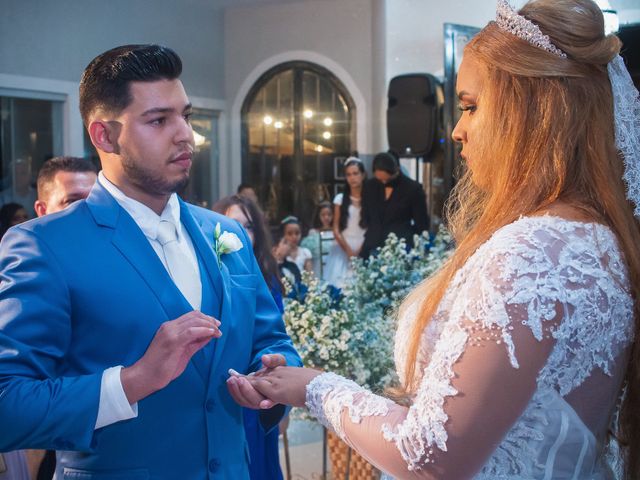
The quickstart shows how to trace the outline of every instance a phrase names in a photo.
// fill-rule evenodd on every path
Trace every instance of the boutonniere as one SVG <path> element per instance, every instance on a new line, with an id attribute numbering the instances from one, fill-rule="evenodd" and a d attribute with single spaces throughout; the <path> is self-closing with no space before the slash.
<path id="1" fill-rule="evenodd" d="M 224 231 L 222 233 L 219 221 L 216 225 L 214 232 L 214 250 L 218 261 L 218 265 L 221 266 L 221 256 L 225 254 L 236 252 L 243 248 L 243 244 L 239 238 L 235 233 Z"/>

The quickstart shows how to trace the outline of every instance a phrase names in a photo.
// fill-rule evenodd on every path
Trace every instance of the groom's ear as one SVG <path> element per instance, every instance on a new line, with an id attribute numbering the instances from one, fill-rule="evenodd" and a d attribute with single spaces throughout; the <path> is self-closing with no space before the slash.
<path id="1" fill-rule="evenodd" d="M 116 121 L 94 120 L 88 125 L 88 132 L 91 139 L 92 143 L 97 150 L 107 153 L 119 155 L 119 149 L 118 140 L 121 128 L 121 123 Z"/>

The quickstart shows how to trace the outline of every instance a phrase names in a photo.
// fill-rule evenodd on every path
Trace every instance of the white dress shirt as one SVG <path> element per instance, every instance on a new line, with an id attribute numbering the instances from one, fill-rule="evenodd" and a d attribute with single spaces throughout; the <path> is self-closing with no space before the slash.
<path id="1" fill-rule="evenodd" d="M 178 241 L 194 270 L 193 281 L 195 290 L 201 292 L 198 297 L 187 298 L 186 293 L 182 292 L 195 310 L 199 310 L 201 306 L 201 299 L 202 285 L 196 253 L 190 237 L 180 221 L 180 206 L 176 193 L 172 194 L 161 215 L 157 214 L 147 206 L 127 196 L 105 177 L 102 171 L 98 174 L 98 181 L 114 198 L 118 203 L 133 219 L 145 235 L 166 269 L 167 265 L 161 244 L 157 241 L 158 228 L 161 220 L 170 221 L 176 226 Z M 137 404 L 130 405 L 124 392 L 120 377 L 121 365 L 105 370 L 102 377 L 99 406 L 95 429 L 121 421 L 136 417 L 138 413 Z"/>

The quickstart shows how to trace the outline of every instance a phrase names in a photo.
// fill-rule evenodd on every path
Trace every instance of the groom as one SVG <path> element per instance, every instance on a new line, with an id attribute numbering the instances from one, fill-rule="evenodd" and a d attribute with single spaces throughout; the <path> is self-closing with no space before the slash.
<path id="1" fill-rule="evenodd" d="M 182 202 L 175 194 L 188 182 L 194 147 L 190 122 L 191 106 L 179 78 L 182 60 L 170 49 L 152 45 L 130 45 L 113 49 L 95 58 L 85 70 L 80 87 L 80 107 L 83 120 L 100 156 L 102 170 L 88 198 L 62 211 L 25 224 L 8 232 L 0 245 L 0 452 L 22 448 L 45 448 L 58 450 L 57 478 L 144 479 L 248 478 L 246 447 L 239 404 L 262 409 L 262 422 L 266 429 L 276 426 L 285 409 L 273 406 L 247 384 L 226 386 L 229 368 L 242 372 L 300 362 L 252 253 L 251 244 L 238 224 L 214 213 Z M 225 239 L 233 240 L 223 247 L 214 232 L 218 223 Z"/>

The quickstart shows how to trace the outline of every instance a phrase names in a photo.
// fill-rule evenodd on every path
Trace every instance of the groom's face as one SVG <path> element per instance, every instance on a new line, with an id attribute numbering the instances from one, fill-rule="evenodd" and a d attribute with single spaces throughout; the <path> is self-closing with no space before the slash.
<path id="1" fill-rule="evenodd" d="M 181 189 L 188 183 L 194 147 L 193 131 L 190 124 L 191 106 L 182 84 L 179 80 L 159 80 L 151 82 L 131 82 L 130 87 L 131 103 L 121 112 L 115 122 L 116 143 L 120 161 L 114 167 L 124 187 L 144 194 L 157 195 L 168 195 Z"/>

